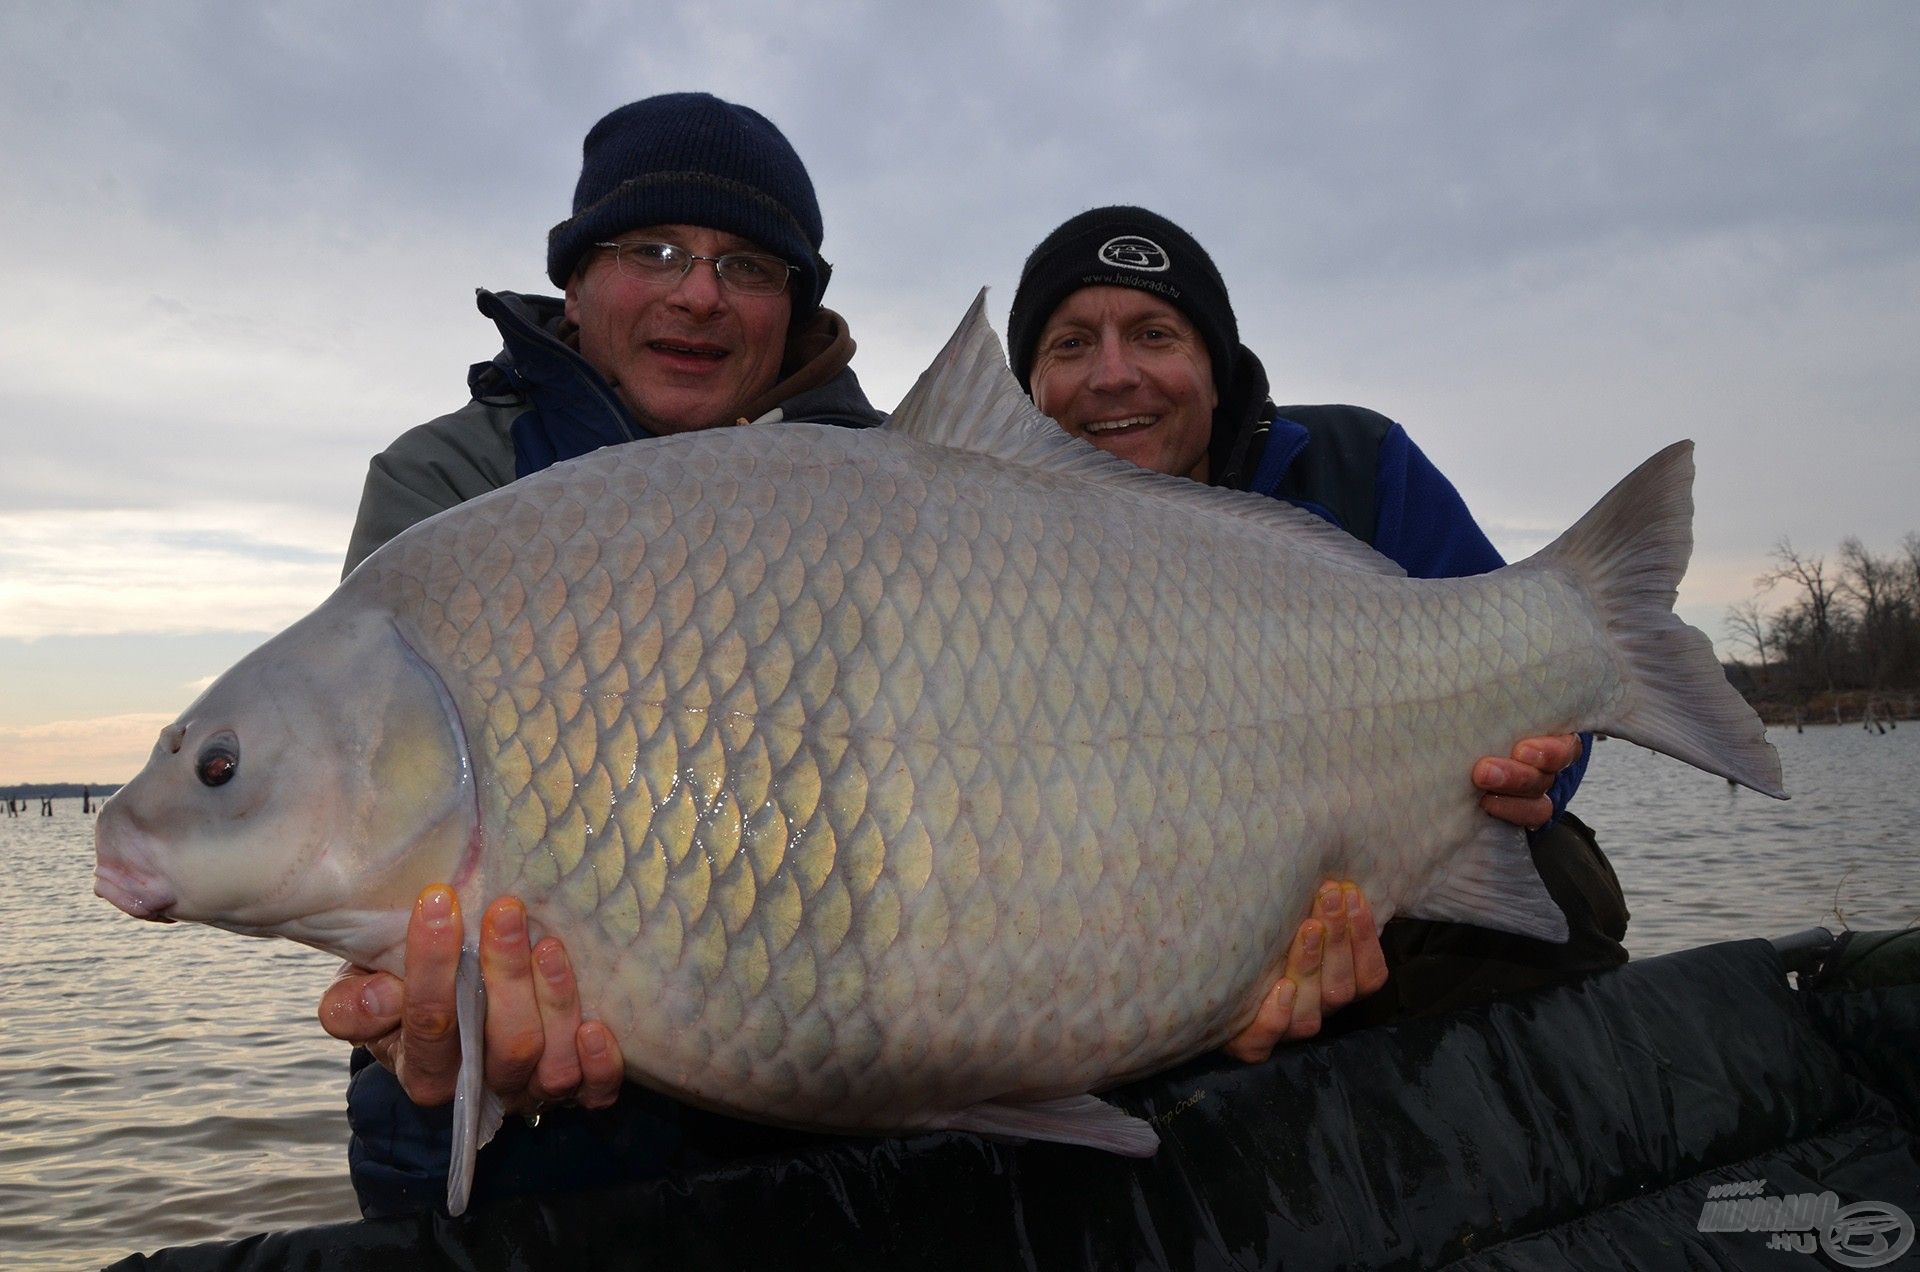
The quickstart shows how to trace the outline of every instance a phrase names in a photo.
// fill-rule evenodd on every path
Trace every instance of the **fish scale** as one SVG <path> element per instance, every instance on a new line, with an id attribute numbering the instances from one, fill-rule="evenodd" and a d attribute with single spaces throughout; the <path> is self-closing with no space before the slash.
<path id="1" fill-rule="evenodd" d="M 1090 542 L 1100 526 L 1136 515 L 1105 491 L 1047 504 L 1001 465 L 977 458 L 926 481 L 924 457 L 889 439 L 800 429 L 608 458 L 591 481 L 522 483 L 492 498 L 517 504 L 475 529 L 455 520 L 380 555 L 366 583 L 418 618 L 419 643 L 471 697 L 461 716 L 485 722 L 473 753 L 531 758 L 483 779 L 507 841 L 490 846 L 488 891 L 521 892 L 544 930 L 598 930 L 603 952 L 571 936 L 584 990 L 646 1070 L 691 1075 L 678 1094 L 712 1103 L 741 1088 L 766 1088 L 775 1106 L 751 1111 L 811 1124 L 841 1112 L 812 1088 L 891 1120 L 1019 1089 L 1055 1094 L 1087 1088 L 1106 1065 L 1104 1020 L 1143 998 L 1165 1004 L 1145 1034 L 1218 1034 L 1293 916 L 1274 903 L 1302 890 L 1290 869 L 1267 887 L 1249 886 L 1250 805 L 1261 802 L 1259 748 L 1207 740 L 1253 731 L 1273 708 L 1236 693 L 1232 661 L 1206 658 L 1185 616 L 1201 614 L 1266 666 L 1287 661 L 1253 605 L 1223 608 L 1220 598 L 1275 570 L 1200 541 L 1207 527 L 1171 527 L 1154 537 L 1154 552 L 1187 564 L 1177 579 L 1154 568 L 1122 571 Z M 888 1109 L 891 1092 L 817 1043 L 841 1018 L 877 998 L 898 1036 L 927 1033 L 968 1054 L 972 1091 L 917 1091 L 920 1108 Z M 618 680 L 675 724 L 635 750 L 617 742 L 646 732 L 588 710 L 610 668 L 588 675 L 576 631 L 599 619 L 598 602 L 614 615 L 631 650 Z M 860 940 L 820 949 L 793 939 L 823 903 L 788 886 L 841 851 Z M 672 517 L 655 527 L 624 520 L 609 552 L 632 572 L 588 587 L 604 556 L 583 507 L 614 493 L 632 510 L 659 494 Z M 1126 915 L 1181 891 L 1210 898 L 1173 907 L 1192 939 L 1129 949 Z M 770 590 L 792 552 L 802 571 L 831 558 L 818 597 Z M 649 813 L 683 828 L 691 812 L 694 848 L 669 872 Z M 771 641 L 796 678 L 763 700 L 750 673 Z M 554 860 L 529 845 L 592 844 L 554 883 L 515 862 Z M 1317 678 L 1298 718 L 1328 718 L 1327 698 L 1364 696 L 1338 677 Z M 943 526 L 978 526 L 999 553 L 940 551 Z M 1076 769 L 1050 774 L 1054 798 L 1006 771 L 1040 756 Z M 879 489 L 907 493 L 911 517 L 853 516 Z M 1018 593 L 992 586 L 1007 556 L 1045 563 Z M 1065 1045 L 1040 1064 L 1030 1021 L 1052 1014 Z M 496 578 L 481 596 L 471 582 L 502 558 L 545 568 Z M 700 934 L 668 956 L 640 935 L 657 927 Z M 774 492 L 798 488 L 805 520 L 780 519 Z M 679 999 L 672 1030 L 651 1029 L 651 1001 Z M 490 681 L 475 674 L 504 645 L 512 674 Z M 1172 791 L 1157 782 L 1173 750 L 1186 757 Z M 1079 970 L 1101 947 L 1116 951 L 1096 980 Z M 835 778 L 822 822 L 815 796 L 823 770 Z M 729 516 L 744 490 L 770 513 Z M 1102 862 L 1117 856 L 1145 867 L 1108 878 Z M 1307 612 L 1363 602 L 1349 587 Z M 984 679 L 999 689 L 978 708 L 967 687 Z M 685 493 L 729 475 L 711 503 Z M 775 773 L 767 756 L 769 734 L 790 759 Z M 533 711 L 516 711 L 516 691 L 538 688 Z M 536 607 L 532 627 L 521 597 L 566 599 Z M 964 782 L 948 746 L 969 750 Z M 1091 680 L 1109 689 L 1089 702 L 1078 687 Z M 593 763 L 604 747 L 628 772 Z M 980 1021 L 971 1000 L 1004 1004 Z M 443 596 L 429 584 L 457 563 Z M 1167 1058 L 1122 1056 L 1126 1068 Z"/>
<path id="2" fill-rule="evenodd" d="M 794 424 L 709 431 L 610 448 L 558 466 L 421 523 L 370 556 L 326 603 L 209 687 L 99 818 L 96 889 L 131 912 L 288 936 L 400 972 L 408 900 L 427 882 L 454 882 L 470 923 L 496 894 L 519 895 L 535 930 L 564 937 L 587 1012 L 609 1024 L 634 1079 L 707 1107 L 794 1126 L 881 1132 L 945 1126 L 1151 1152 L 1153 1131 L 1087 1094 L 1218 1045 L 1250 1019 L 1322 877 L 1355 878 L 1379 913 L 1457 919 L 1558 940 L 1566 928 L 1531 867 L 1523 836 L 1480 812 L 1469 768 L 1520 737 L 1590 728 L 1620 734 L 1778 795 L 1779 762 L 1700 635 L 1669 612 L 1690 545 L 1690 447 L 1656 455 L 1536 558 L 1480 578 L 1418 581 L 1306 512 L 1135 469 L 1061 433 L 1019 394 L 978 306 L 884 432 Z M 484 1126 L 477 1054 L 464 1055 L 448 1204 L 459 1212 Z M 230 784 L 197 783 L 196 758 L 225 748 L 243 757 Z M 459 992 L 467 1026 L 481 1009 L 472 975 Z"/>

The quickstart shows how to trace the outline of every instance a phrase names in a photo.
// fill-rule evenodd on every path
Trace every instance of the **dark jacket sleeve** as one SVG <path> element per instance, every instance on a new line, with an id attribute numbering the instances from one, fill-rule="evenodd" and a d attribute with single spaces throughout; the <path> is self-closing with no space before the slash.
<path id="1" fill-rule="evenodd" d="M 342 573 L 343 578 L 375 550 L 407 528 L 459 502 L 447 488 L 444 498 L 436 498 L 437 491 L 424 490 L 408 481 L 384 453 L 374 457 L 369 466 Z"/>
<path id="2" fill-rule="evenodd" d="M 515 474 L 511 422 L 527 409 L 522 401 L 487 402 L 473 400 L 462 409 L 408 431 L 371 460 L 346 558 L 342 577 L 389 540 L 420 521 L 513 482 Z"/>
<path id="3" fill-rule="evenodd" d="M 1383 439 L 1379 452 L 1376 492 L 1377 522 L 1374 546 L 1419 578 L 1462 577 L 1486 573 L 1505 565 L 1503 558 L 1474 520 L 1457 490 L 1424 454 L 1397 423 Z M 1548 792 L 1556 817 L 1565 810 L 1584 774 L 1591 753 L 1592 737 L 1583 733 L 1581 755 L 1557 776 Z"/>
<path id="4" fill-rule="evenodd" d="M 1411 577 L 1429 579 L 1461 577 L 1486 573 L 1505 565 L 1503 558 L 1474 520 L 1457 490 L 1396 423 L 1383 439 L 1378 454 L 1375 547 L 1407 569 Z"/>

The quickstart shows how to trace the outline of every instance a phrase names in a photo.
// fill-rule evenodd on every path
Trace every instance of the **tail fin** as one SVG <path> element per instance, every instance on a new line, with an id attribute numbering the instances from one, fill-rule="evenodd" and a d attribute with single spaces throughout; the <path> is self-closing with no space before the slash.
<path id="1" fill-rule="evenodd" d="M 1763 722 L 1727 680 L 1708 637 L 1671 612 L 1692 550 L 1692 441 L 1681 441 L 1662 450 L 1626 477 L 1565 533 L 1526 563 L 1555 569 L 1575 579 L 1589 595 L 1627 669 L 1627 694 L 1611 719 L 1594 722 L 1599 731 L 1639 743 L 1776 798 L 1787 799 L 1778 754 L 1765 739 Z"/>

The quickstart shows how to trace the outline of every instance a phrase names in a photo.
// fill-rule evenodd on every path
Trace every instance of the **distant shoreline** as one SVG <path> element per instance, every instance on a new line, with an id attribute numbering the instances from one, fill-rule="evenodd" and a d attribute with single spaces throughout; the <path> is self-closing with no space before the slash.
<path id="1" fill-rule="evenodd" d="M 1800 699 L 1750 697 L 1749 702 L 1767 725 L 1782 727 L 1842 724 L 1871 727 L 1876 722 L 1885 725 L 1920 719 L 1916 706 L 1920 696 L 1908 692 L 1874 693 L 1858 690 L 1823 693 Z"/>
<path id="2" fill-rule="evenodd" d="M 102 800 L 118 790 L 125 783 L 46 783 L 0 786 L 0 802 L 9 799 L 78 799 L 87 793 L 96 801 Z"/>

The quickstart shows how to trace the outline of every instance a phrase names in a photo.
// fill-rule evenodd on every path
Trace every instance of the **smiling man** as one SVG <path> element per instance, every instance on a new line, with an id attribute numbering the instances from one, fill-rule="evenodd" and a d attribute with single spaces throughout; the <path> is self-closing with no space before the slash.
<path id="1" fill-rule="evenodd" d="M 1072 292 L 1050 316 L 1035 356 L 1035 402 L 1067 431 L 1141 467 L 1206 481 L 1213 416 L 1219 404 L 1207 348 L 1193 323 L 1171 302 L 1152 293 L 1118 286 L 1090 286 Z"/>
<path id="2" fill-rule="evenodd" d="M 644 227 L 594 246 L 594 255 L 566 286 L 566 317 L 577 329 L 580 354 L 606 377 L 635 421 L 658 436 L 724 424 L 726 412 L 767 392 L 778 378 L 791 310 L 784 293 L 792 267 L 740 235 L 689 225 Z M 701 260 L 715 265 L 712 271 L 693 269 Z"/>
<path id="3" fill-rule="evenodd" d="M 467 405 L 408 432 L 372 460 L 346 561 L 346 571 L 414 523 L 564 460 L 630 441 L 724 425 L 799 420 L 861 428 L 882 422 L 849 366 L 855 345 L 842 318 L 819 305 L 830 274 L 816 194 L 801 160 L 778 129 L 758 112 L 697 92 L 649 97 L 611 112 L 587 134 L 571 215 L 549 233 L 546 270 L 565 299 L 480 290 L 478 309 L 499 327 L 502 352 L 469 370 Z M 623 1081 L 618 1043 L 600 1023 L 583 1020 L 564 947 L 551 936 L 531 948 L 521 903 L 502 897 L 481 918 L 480 961 L 488 996 L 486 1077 L 513 1116 L 481 1157 L 474 1198 L 564 1190 L 657 1174 L 688 1151 L 687 1110 Z M 444 1197 L 452 1083 L 460 1058 L 452 1005 L 463 926 L 452 891 L 438 886 L 422 893 L 408 934 L 407 981 L 349 967 L 326 993 L 319 1012 L 328 1031 L 357 1045 L 349 1090 L 350 1164 L 363 1210 L 370 1218 L 433 1208 Z"/>
<path id="4" fill-rule="evenodd" d="M 1082 213 L 1061 224 L 1035 248 L 1024 265 L 1007 323 L 1010 365 L 1037 405 L 1070 433 L 1144 468 L 1292 502 L 1366 542 L 1417 578 L 1457 577 L 1493 571 L 1504 563 L 1454 488 L 1392 419 L 1353 406 L 1275 406 L 1262 362 L 1241 343 L 1226 285 L 1209 255 L 1180 226 L 1144 208 L 1112 205 Z M 1470 775 L 1489 814 L 1528 829 L 1535 865 L 1569 921 L 1573 936 L 1564 947 L 1459 924 L 1394 919 L 1373 942 L 1372 917 L 1349 883 L 1322 900 L 1300 929 L 1281 979 L 1253 1022 L 1227 1049 L 1242 1059 L 1260 1059 L 1279 1039 L 1317 1032 L 1322 1012 L 1378 986 L 1373 976 L 1354 977 L 1354 966 L 1377 970 L 1384 945 L 1387 988 L 1338 1018 L 1346 1026 L 1451 1007 L 1625 962 L 1626 905 L 1613 871 L 1587 829 L 1565 811 L 1587 762 L 1582 741 L 1565 735 L 1518 740 L 1508 757 L 1483 757 Z M 1322 943 L 1328 962 L 1338 958 L 1341 990 L 1322 1002 L 1318 985 Z"/>

